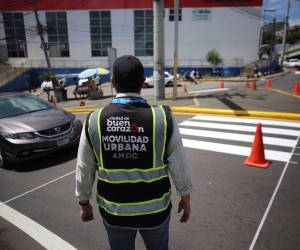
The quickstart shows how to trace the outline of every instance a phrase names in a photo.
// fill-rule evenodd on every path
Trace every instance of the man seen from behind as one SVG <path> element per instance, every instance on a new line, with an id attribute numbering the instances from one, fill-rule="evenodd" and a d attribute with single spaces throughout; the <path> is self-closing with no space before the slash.
<path id="1" fill-rule="evenodd" d="M 171 207 L 171 187 L 169 177 L 170 175 L 178 193 L 181 197 L 178 208 L 178 212 L 184 211 L 179 221 L 187 222 L 191 214 L 190 201 L 190 193 L 192 188 L 191 179 L 186 163 L 186 159 L 179 131 L 169 107 L 163 106 L 151 106 L 140 94 L 145 78 L 143 65 L 135 56 L 123 56 L 116 59 L 113 68 L 113 75 L 112 82 L 117 92 L 117 96 L 106 106 L 90 114 L 87 119 L 80 140 L 76 171 L 76 195 L 79 201 L 81 218 L 85 222 L 93 219 L 93 211 L 89 201 L 91 197 L 93 184 L 97 173 L 97 202 L 109 240 L 110 248 L 114 250 L 135 249 L 135 238 L 138 230 L 141 235 L 147 248 L 151 250 L 168 249 L 170 215 Z"/>

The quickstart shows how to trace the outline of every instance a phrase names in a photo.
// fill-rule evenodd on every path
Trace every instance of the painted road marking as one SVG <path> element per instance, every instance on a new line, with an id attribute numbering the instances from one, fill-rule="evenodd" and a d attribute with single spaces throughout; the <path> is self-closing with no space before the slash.
<path id="1" fill-rule="evenodd" d="M 251 147 L 239 146 L 227 144 L 210 142 L 193 140 L 187 139 L 182 139 L 184 147 L 195 149 L 198 149 L 208 151 L 212 151 L 222 153 L 237 155 L 244 156 L 249 156 L 251 152 Z M 271 160 L 273 160 L 282 162 L 286 162 L 290 161 L 292 154 L 288 152 L 284 152 L 272 150 L 265 150 L 265 155 L 266 159 Z"/>
<path id="2" fill-rule="evenodd" d="M 224 124 L 205 122 L 185 121 L 181 123 L 178 125 L 183 126 L 199 127 L 204 128 L 210 128 L 228 130 L 242 131 L 247 132 L 255 132 L 256 130 L 256 126 L 249 126 L 241 125 L 243 126 L 238 125 L 228 124 Z M 274 134 L 279 135 L 283 135 L 296 136 L 294 137 L 300 136 L 300 131 L 288 129 L 281 129 L 277 128 L 263 127 L 262 130 L 263 133 Z"/>
<path id="3" fill-rule="evenodd" d="M 299 98 L 300 98 L 300 96 L 296 95 L 293 94 L 288 92 L 277 89 L 272 88 L 270 89 L 269 90 L 282 94 L 294 97 Z"/>
<path id="4" fill-rule="evenodd" d="M 230 90 L 230 88 L 217 88 L 215 89 L 209 89 L 199 90 L 189 91 L 190 94 L 195 93 L 204 93 L 217 92 L 221 92 Z"/>
<path id="5" fill-rule="evenodd" d="M 36 222 L 5 204 L 0 201 L 0 216 L 20 229 L 40 244 L 47 249 L 64 250 L 72 250 L 77 249 L 64 240 L 47 229 Z"/>
<path id="6" fill-rule="evenodd" d="M 249 156 L 251 152 L 252 144 L 254 140 L 254 135 L 256 131 L 256 124 L 260 122 L 264 125 L 274 126 L 270 127 L 263 126 L 262 131 L 264 134 L 263 139 L 265 147 L 265 153 L 266 159 L 283 162 L 290 162 L 293 155 L 289 152 L 287 148 L 297 148 L 297 139 L 300 135 L 300 123 L 292 122 L 251 119 L 215 116 L 204 116 L 198 115 L 180 123 L 179 124 L 179 130 L 183 138 L 183 145 L 188 148 L 189 148 L 242 156 Z M 272 146 L 283 147 L 276 150 L 268 149 L 268 145 Z M 249 143 L 249 146 L 239 145 L 242 142 Z M 287 140 L 286 136 L 291 136 Z M 287 129 L 281 127 L 288 127 Z M 184 136 L 190 136 L 188 138 Z"/>
<path id="7" fill-rule="evenodd" d="M 189 135 L 193 136 L 210 138 L 228 140 L 238 141 L 245 142 L 250 142 L 252 143 L 254 139 L 254 135 L 249 135 L 237 133 L 233 133 L 221 132 L 206 130 L 193 129 L 179 128 L 181 134 L 184 135 Z M 263 138 L 264 144 L 279 146 L 288 147 L 295 147 L 297 142 L 296 140 L 285 139 L 272 137 L 268 137 L 264 136 Z"/>
<path id="8" fill-rule="evenodd" d="M 252 119 L 238 118 L 225 117 L 215 116 L 204 116 L 198 115 L 194 117 L 193 116 L 192 120 L 212 121 L 225 122 L 236 123 L 255 124 L 260 123 L 263 125 L 270 125 L 279 126 L 296 128 L 300 128 L 300 123 L 294 122 L 277 121 L 267 120 Z"/>
<path id="9" fill-rule="evenodd" d="M 253 250 L 254 247 L 261 231 L 264 224 L 268 215 L 272 205 L 274 201 L 279 189 L 286 172 L 289 166 L 289 162 L 287 162 L 284 168 L 276 186 L 271 198 L 269 202 L 265 212 L 261 220 L 254 237 L 249 248 L 249 250 Z M 296 147 L 294 147 L 291 153 L 292 155 L 295 151 Z M 297 140 L 298 143 L 300 137 L 298 137 Z"/>
<path id="10" fill-rule="evenodd" d="M 75 169 L 74 171 L 72 171 L 64 175 L 59 177 L 44 184 L 37 187 L 26 192 L 12 198 L 4 202 L 4 204 L 6 204 L 16 199 L 26 195 L 27 194 L 28 194 L 34 191 L 50 184 L 65 177 L 74 173 L 75 173 Z"/>
<path id="11" fill-rule="evenodd" d="M 290 161 L 289 164 L 293 164 L 298 165 L 298 162 Z"/>

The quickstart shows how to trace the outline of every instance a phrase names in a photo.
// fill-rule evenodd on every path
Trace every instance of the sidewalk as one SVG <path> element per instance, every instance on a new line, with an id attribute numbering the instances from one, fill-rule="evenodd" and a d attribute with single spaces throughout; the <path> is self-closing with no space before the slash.
<path id="1" fill-rule="evenodd" d="M 199 84 L 180 82 L 178 88 L 178 97 L 175 101 L 172 98 L 173 87 L 165 87 L 165 100 L 154 100 L 154 88 L 142 89 L 142 96 L 148 100 L 150 104 L 157 105 L 168 105 L 172 107 L 183 107 L 212 109 L 223 110 L 233 110 L 233 114 L 239 115 L 237 111 L 241 111 L 241 116 L 243 112 L 250 114 L 249 111 L 276 112 L 283 112 L 300 114 L 300 96 L 294 96 L 273 91 L 265 88 L 265 79 L 257 82 L 257 90 L 252 90 L 252 82 L 250 82 L 250 88 L 245 88 L 245 82 L 227 81 L 224 84 L 224 88 L 221 88 L 220 80 L 215 80 L 205 81 Z M 58 103 L 59 107 L 72 110 L 78 110 L 102 107 L 111 101 L 111 90 L 110 83 L 106 83 L 101 85 L 105 97 L 100 100 L 85 100 L 85 106 L 79 106 L 79 100 L 75 100 L 72 94 L 75 86 L 67 86 L 68 98 L 73 98 L 65 102 Z M 47 95 L 39 90 L 35 93 L 42 98 L 47 100 Z M 276 79 L 279 75 L 275 75 L 272 79 Z"/>

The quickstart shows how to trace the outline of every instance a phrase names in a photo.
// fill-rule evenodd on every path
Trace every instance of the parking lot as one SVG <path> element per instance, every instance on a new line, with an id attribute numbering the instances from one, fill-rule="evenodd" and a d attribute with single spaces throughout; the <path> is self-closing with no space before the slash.
<path id="1" fill-rule="evenodd" d="M 243 162 L 246 157 L 235 152 L 221 152 L 218 148 L 222 141 L 229 148 L 233 146 L 251 149 L 251 143 L 217 138 L 205 138 L 194 135 L 182 134 L 185 142 L 187 157 L 191 172 L 194 189 L 192 195 L 192 215 L 188 224 L 181 224 L 176 209 L 178 198 L 173 190 L 173 209 L 170 230 L 170 249 L 300 249 L 299 213 L 300 209 L 299 183 L 300 173 L 299 163 L 300 157 L 299 128 L 296 123 L 289 124 L 265 125 L 270 128 L 288 129 L 294 131 L 295 136 L 267 134 L 271 137 L 295 141 L 295 146 L 289 147 L 274 145 L 265 145 L 266 151 L 274 151 L 289 154 L 291 160 L 277 159 L 273 160 L 269 168 L 265 170 L 245 166 Z M 29 161 L 21 164 L 10 165 L 11 169 L 1 169 L 0 195 L 2 215 L 4 210 L 8 209 L 9 218 L 0 218 L 0 249 L 44 249 L 43 244 L 38 243 L 39 239 L 43 242 L 56 239 L 56 249 L 67 249 L 67 247 L 79 249 L 109 249 L 105 231 L 93 200 L 95 218 L 92 222 L 84 223 L 80 221 L 78 204 L 74 196 L 75 182 L 76 148 L 73 147 L 36 160 Z M 187 122 L 194 122 L 195 117 L 184 115 L 176 115 L 176 120 L 180 128 L 199 129 L 191 126 Z M 202 149 L 190 146 L 188 141 L 197 141 L 211 143 L 215 147 Z M 17 226 L 23 215 L 31 219 L 23 221 L 23 225 L 28 226 L 27 232 L 36 233 L 30 237 Z M 242 124 L 238 121 L 212 121 L 216 124 L 235 124 L 242 127 L 250 124 L 255 128 L 255 122 Z M 136 244 L 136 249 L 146 249 L 139 237 Z M 224 132 L 224 128 L 215 128 L 219 133 Z M 80 114 L 79 118 L 84 120 L 86 114 Z M 241 133 L 232 129 L 231 133 Z M 42 228 L 30 222 L 39 224 Z M 15 212 L 21 212 L 21 216 Z"/>

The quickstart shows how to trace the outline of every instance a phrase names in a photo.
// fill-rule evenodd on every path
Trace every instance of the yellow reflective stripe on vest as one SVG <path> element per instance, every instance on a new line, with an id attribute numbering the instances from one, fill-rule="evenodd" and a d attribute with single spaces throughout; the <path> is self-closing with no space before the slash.
<path id="1" fill-rule="evenodd" d="M 92 147 L 93 151 L 99 165 L 99 158 L 98 154 L 95 150 L 95 148 L 93 144 L 93 142 L 91 138 L 92 138 L 91 128 L 90 123 L 91 125 L 91 118 L 95 113 L 94 111 L 90 116 L 88 121 L 85 122 L 88 122 L 88 132 L 90 140 L 93 146 Z"/>
<path id="2" fill-rule="evenodd" d="M 153 128 L 155 129 L 153 133 L 153 142 L 154 150 L 153 152 L 155 156 L 154 160 L 154 167 L 163 166 L 164 164 L 163 158 L 164 158 L 166 139 L 166 130 L 167 128 L 166 115 L 161 105 L 156 107 L 152 108 L 153 112 L 153 121 L 154 123 Z"/>
<path id="3" fill-rule="evenodd" d="M 101 133 L 100 121 L 100 117 L 102 110 L 103 109 L 101 109 L 92 113 L 89 120 L 89 128 L 88 130 L 90 138 L 91 141 L 93 146 L 93 150 L 96 156 L 96 158 L 100 167 L 103 167 L 103 162 L 102 155 L 101 150 L 102 152 L 101 143 L 101 138 L 99 132 L 100 131 Z"/>
<path id="4" fill-rule="evenodd" d="M 97 201 L 99 206 L 109 213 L 118 216 L 134 216 L 151 214 L 158 213 L 168 208 L 170 201 L 171 192 L 170 192 L 163 194 L 163 197 L 156 199 L 151 200 L 142 202 L 126 203 L 118 203 L 109 201 L 99 195 L 97 195 Z"/>
<path id="5" fill-rule="evenodd" d="M 156 142 L 156 116 L 154 108 L 151 106 L 152 115 L 153 119 L 153 125 L 152 123 L 153 130 L 152 135 L 152 139 L 153 155 L 153 168 L 155 168 L 156 164 L 156 152 L 155 148 Z"/>
<path id="6" fill-rule="evenodd" d="M 100 167 L 103 167 L 104 168 L 103 162 L 102 149 L 102 145 L 101 141 L 102 143 L 101 132 L 101 115 L 102 109 L 101 109 L 98 114 L 98 119 L 97 117 L 98 125 L 98 129 L 99 145 L 99 152 L 100 158 L 99 156 L 100 160 Z"/>
<path id="7" fill-rule="evenodd" d="M 156 181 L 168 176 L 168 173 L 166 167 L 162 167 L 164 168 L 151 168 L 150 171 L 140 171 L 140 169 L 136 169 L 135 171 L 126 171 L 122 170 L 111 172 L 104 171 L 103 169 L 99 169 L 98 179 L 99 179 L 106 182 L 113 183 L 131 183 L 144 182 L 148 183 Z"/>
<path id="8" fill-rule="evenodd" d="M 167 126 L 167 124 L 166 115 L 164 110 L 162 106 L 159 106 L 160 111 L 162 118 L 161 118 L 163 121 L 163 137 L 162 146 L 161 146 L 162 148 L 160 152 L 161 152 L 161 165 L 165 164 L 164 163 L 164 158 L 166 143 Z M 160 150 L 159 148 L 158 150 Z"/>

